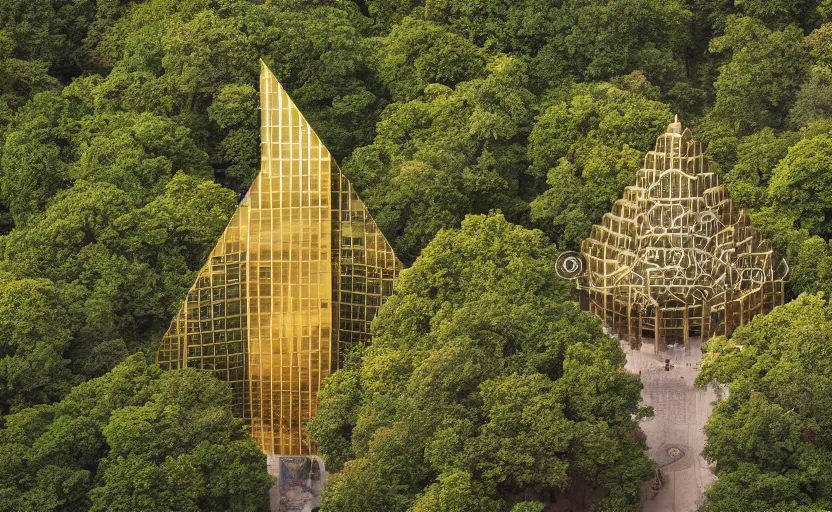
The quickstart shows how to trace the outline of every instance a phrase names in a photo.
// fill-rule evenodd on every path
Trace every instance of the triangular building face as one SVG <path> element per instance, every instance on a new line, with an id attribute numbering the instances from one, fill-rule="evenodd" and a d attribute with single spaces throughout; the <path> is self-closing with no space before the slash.
<path id="1" fill-rule="evenodd" d="M 187 367 L 206 369 L 232 384 L 235 414 L 249 421 L 253 436 L 268 455 L 314 455 L 315 449 L 303 426 L 316 413 L 317 395 L 326 377 L 339 367 L 342 355 L 351 345 L 369 342 L 369 326 L 383 301 L 392 294 L 393 283 L 402 267 L 392 249 L 328 151 L 269 69 L 261 62 L 260 92 L 261 110 L 261 170 L 219 240 L 164 337 L 155 359 L 162 367 L 171 369 Z"/>
<path id="2" fill-rule="evenodd" d="M 715 334 L 730 335 L 736 327 L 785 302 L 784 283 L 788 275 L 788 265 L 773 252 L 771 244 L 754 229 L 744 211 L 736 208 L 716 174 L 710 171 L 700 143 L 677 121 L 669 125 L 666 133 L 658 137 L 655 150 L 648 152 L 634 185 L 629 187 L 582 244 L 580 253 L 563 253 L 558 262 L 558 271 L 562 276 L 574 279 L 582 293 L 582 305 L 601 319 L 607 327 L 635 346 L 639 345 L 643 336 L 654 339 L 657 352 L 669 344 L 683 344 L 688 348 L 691 336 L 701 336 L 702 341 Z"/>

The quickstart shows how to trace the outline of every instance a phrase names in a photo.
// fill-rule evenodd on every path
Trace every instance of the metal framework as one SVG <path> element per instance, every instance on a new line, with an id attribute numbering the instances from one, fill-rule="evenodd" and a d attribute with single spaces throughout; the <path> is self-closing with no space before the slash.
<path id="1" fill-rule="evenodd" d="M 261 170 L 218 241 L 166 333 L 155 358 L 166 369 L 190 367 L 208 370 L 232 385 L 234 414 L 249 421 L 252 435 L 267 454 L 308 455 L 316 450 L 303 425 L 316 413 L 317 395 L 325 378 L 338 368 L 348 347 L 370 341 L 370 323 L 384 300 L 392 294 L 393 284 L 403 266 L 332 157 L 270 70 L 261 60 L 260 92 L 261 112 Z"/>
<path id="2" fill-rule="evenodd" d="M 556 263 L 560 276 L 574 280 L 581 293 L 582 307 L 600 318 L 606 326 L 635 347 L 641 346 L 642 337 L 655 338 L 655 352 L 665 349 L 667 345 L 680 343 L 689 348 L 690 336 L 730 335 L 737 326 L 785 302 L 784 284 L 789 274 L 788 265 L 773 252 L 771 244 L 754 229 L 744 211 L 735 207 L 716 174 L 710 171 L 702 146 L 677 119 L 657 141 L 655 149 L 646 154 L 643 167 L 638 173 L 635 186 L 629 186 L 582 244 L 580 253 L 563 253 Z"/>

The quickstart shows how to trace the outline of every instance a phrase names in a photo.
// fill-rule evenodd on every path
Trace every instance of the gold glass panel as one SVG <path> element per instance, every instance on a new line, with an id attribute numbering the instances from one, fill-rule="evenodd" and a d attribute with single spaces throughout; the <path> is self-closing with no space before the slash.
<path id="1" fill-rule="evenodd" d="M 371 322 L 382 302 L 391 295 L 393 283 L 402 267 L 389 244 L 327 150 L 272 73 L 261 60 L 261 170 L 208 259 L 161 343 L 155 359 L 164 368 L 192 367 L 209 370 L 232 385 L 235 414 L 250 422 L 252 435 L 267 454 L 308 455 L 316 451 L 303 425 L 316 414 L 317 394 L 325 378 L 339 367 L 344 353 L 353 345 L 369 342 Z"/>

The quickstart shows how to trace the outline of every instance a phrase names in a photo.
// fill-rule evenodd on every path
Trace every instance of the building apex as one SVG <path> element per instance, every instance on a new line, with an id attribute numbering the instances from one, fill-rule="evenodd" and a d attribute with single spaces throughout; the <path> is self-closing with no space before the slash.
<path id="1" fill-rule="evenodd" d="M 667 133 L 678 134 L 682 134 L 682 125 L 678 118 L 678 114 L 675 113 L 674 122 L 669 124 L 667 128 Z"/>

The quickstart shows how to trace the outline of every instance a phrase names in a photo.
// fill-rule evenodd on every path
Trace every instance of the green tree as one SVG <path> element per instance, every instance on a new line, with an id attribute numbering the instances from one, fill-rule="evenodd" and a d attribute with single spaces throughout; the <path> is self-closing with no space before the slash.
<path id="1" fill-rule="evenodd" d="M 828 99 L 832 77 L 830 50 L 832 50 L 832 23 L 827 23 L 820 26 L 805 38 L 805 42 L 814 65 L 812 67 L 808 78 L 803 84 L 797 95 L 794 106 L 789 114 L 789 121 L 794 128 L 804 126 L 813 121 L 818 121 L 832 117 L 832 107 Z"/>
<path id="2" fill-rule="evenodd" d="M 524 0 L 510 3 L 482 0 L 453 1 L 449 0 L 432 0 L 424 3 L 424 10 L 416 12 L 430 20 L 449 24 L 454 32 L 464 36 L 480 47 L 486 48 L 494 52 L 503 52 L 517 55 L 524 54 L 532 56 L 536 54 L 548 44 L 548 39 L 556 35 L 563 19 L 560 4 L 538 0 Z"/>
<path id="3" fill-rule="evenodd" d="M 210 120 L 223 130 L 227 130 L 228 134 L 220 143 L 222 164 L 214 164 L 214 170 L 222 182 L 241 186 L 251 183 L 259 168 L 260 158 L 259 149 L 259 123 L 258 117 L 259 95 L 255 88 L 247 84 L 230 84 L 222 87 L 207 111 Z"/>
<path id="4" fill-rule="evenodd" d="M 422 3 L 420 0 L 367 0 L 361 3 L 366 7 L 366 12 L 370 17 L 374 25 L 375 32 L 384 34 L 388 32 L 392 25 L 396 23 L 409 14 L 418 5 Z"/>
<path id="5" fill-rule="evenodd" d="M 44 64 L 50 68 L 51 75 L 65 82 L 84 71 L 106 68 L 107 60 L 102 60 L 99 48 L 102 32 L 119 18 L 135 0 L 107 0 L 103 1 L 85 0 L 54 2 L 42 0 L 3 0 L 0 4 L 0 32 L 5 32 L 14 43 L 12 53 L 15 58 L 35 64 Z"/>
<path id="6" fill-rule="evenodd" d="M 818 20 L 817 8 L 820 1 L 816 0 L 745 0 L 736 4 L 739 11 L 745 15 L 764 21 L 769 28 L 781 29 L 790 24 L 797 24 L 803 27 L 812 27 Z"/>
<path id="7" fill-rule="evenodd" d="M 8 207 L 15 224 L 22 224 L 30 215 L 43 209 L 50 198 L 66 185 L 67 179 L 66 163 L 62 154 L 62 147 L 68 143 L 68 136 L 62 129 L 60 123 L 64 102 L 60 95 L 54 92 L 45 92 L 36 95 L 34 99 L 24 107 L 15 124 L 5 133 L 3 149 L 0 160 L 0 199 Z"/>
<path id="8" fill-rule="evenodd" d="M 725 34 L 712 40 L 709 47 L 712 52 L 730 55 L 730 60 L 720 68 L 718 78 L 715 84 L 716 101 L 709 115 L 710 122 L 727 124 L 735 135 L 747 135 L 768 126 L 778 128 L 783 126 L 787 114 L 808 71 L 809 57 L 804 44 L 803 32 L 793 24 L 780 31 L 770 31 L 761 21 L 750 17 L 732 16 L 727 19 Z"/>
<path id="9" fill-rule="evenodd" d="M 500 503 L 489 496 L 488 492 L 483 484 L 474 479 L 471 474 L 464 471 L 457 470 L 449 474 L 441 476 L 438 482 L 430 485 L 414 504 L 412 508 L 413 512 L 496 512 L 500 510 Z"/>
<path id="10" fill-rule="evenodd" d="M 14 56 L 15 44 L 9 33 L 4 30 L 0 30 L 0 71 L 0 133 L 12 119 L 13 113 L 36 93 L 57 86 L 57 81 L 48 74 L 48 64 L 42 61 L 21 59 Z"/>
<path id="11" fill-rule="evenodd" d="M 483 73 L 485 65 L 481 50 L 467 39 L 452 32 L 443 24 L 408 17 L 394 27 L 381 41 L 377 56 L 378 62 L 379 77 L 390 92 L 394 101 L 409 101 L 419 96 L 428 84 L 437 83 L 451 87 L 460 82 L 475 78 Z"/>
<path id="12" fill-rule="evenodd" d="M 32 220 L 26 229 L 16 229 L 0 242 L 5 266 L 20 276 L 33 278 L 44 277 L 67 285 L 72 292 L 73 316 L 81 325 L 76 335 L 76 371 L 82 371 L 85 357 L 96 354 L 96 345 L 116 339 L 124 340 L 129 351 L 148 349 L 165 329 L 210 248 L 226 225 L 235 205 L 233 193 L 210 182 L 179 173 L 169 182 L 162 195 L 141 208 L 135 208 L 126 193 L 108 183 L 79 181 L 71 188 L 60 193 L 46 211 Z"/>
<path id="13" fill-rule="evenodd" d="M 414 9 L 412 16 L 423 16 L 429 20 L 448 24 L 452 31 L 466 37 L 478 46 L 493 52 L 504 52 L 528 60 L 534 90 L 542 90 L 567 76 L 591 80 L 608 79 L 639 69 L 645 72 L 650 78 L 668 87 L 682 78 L 685 47 L 689 42 L 691 12 L 680 1 L 660 2 L 653 0 L 617 0 L 605 2 L 582 2 L 578 1 L 552 2 L 529 0 L 514 2 L 432 0 L 425 3 L 424 9 Z"/>
<path id="14" fill-rule="evenodd" d="M 461 83 L 454 89 L 438 84 L 428 85 L 423 96 L 404 103 L 398 102 L 387 107 L 377 127 L 377 135 L 373 144 L 357 149 L 345 164 L 345 172 L 370 208 L 377 222 L 403 260 L 411 261 L 440 228 L 455 226 L 467 212 L 484 213 L 498 208 L 515 220 L 521 218 L 528 206 L 519 196 L 524 179 L 523 147 L 533 113 L 534 97 L 525 87 L 528 78 L 526 65 L 519 59 L 500 55 L 489 62 L 486 76 Z"/>
<path id="15" fill-rule="evenodd" d="M 788 149 L 788 153 L 773 170 L 768 193 L 773 204 L 779 211 L 793 219 L 797 228 L 804 228 L 812 234 L 817 234 L 827 238 L 832 237 L 832 230 L 828 226 L 828 221 L 832 216 L 832 182 L 829 171 L 832 167 L 832 135 L 823 134 L 801 140 Z"/>
<path id="16" fill-rule="evenodd" d="M 79 379 L 70 372 L 68 356 L 72 339 L 72 320 L 65 299 L 58 287 L 46 279 L 17 279 L 9 273 L 0 273 L 0 414 L 7 414 L 35 404 L 48 402 L 61 398 Z"/>
<path id="17" fill-rule="evenodd" d="M 160 278 L 157 301 L 160 308 L 156 317 L 153 321 L 155 334 L 161 328 L 166 328 L 168 319 L 178 310 L 185 292 L 193 283 L 197 272 L 204 264 L 209 252 L 227 225 L 236 207 L 236 198 L 232 192 L 214 183 L 178 172 L 166 185 L 164 192 L 142 208 L 133 210 L 115 220 L 114 224 L 117 235 L 107 241 L 118 255 L 131 255 L 155 269 Z"/>
<path id="18" fill-rule="evenodd" d="M 189 130 L 170 119 L 148 113 L 138 114 L 127 113 L 114 115 L 100 114 L 83 118 L 84 128 L 75 135 L 77 160 L 68 167 L 67 173 L 73 181 L 81 180 L 112 184 L 129 196 L 134 204 L 140 204 L 162 192 L 167 182 L 177 170 L 207 179 L 213 178 L 207 155 L 196 146 Z"/>
<path id="19" fill-rule="evenodd" d="M 778 164 L 788 153 L 789 147 L 800 139 L 800 134 L 793 132 L 776 132 L 770 128 L 766 128 L 756 133 L 742 138 L 737 146 L 737 152 L 736 163 L 725 176 L 726 183 L 732 198 L 742 207 L 755 210 L 763 208 L 769 204 L 769 196 L 768 192 L 773 171 Z"/>
<path id="20" fill-rule="evenodd" d="M 5 463 L 0 470 L 0 510 L 51 510 L 74 511 L 97 510 L 161 510 L 180 509 L 226 511 L 247 511 L 268 510 L 268 489 L 274 481 L 266 472 L 265 457 L 243 429 L 241 420 L 232 418 L 230 412 L 231 393 L 227 385 L 206 373 L 190 370 L 163 372 L 156 366 L 146 364 L 143 354 L 136 354 L 103 376 L 78 385 L 61 402 L 22 410 L 4 418 L 5 426 L 0 432 L 0 449 Z"/>
<path id="21" fill-rule="evenodd" d="M 789 113 L 788 121 L 791 125 L 797 127 L 805 126 L 813 121 L 820 121 L 832 117 L 832 103 L 830 103 L 829 96 L 832 91 L 832 70 L 827 66 L 815 66 L 810 71 L 808 80 L 804 83 L 798 93 L 793 107 Z"/>
<path id="22" fill-rule="evenodd" d="M 617 344 L 602 333 L 598 321 L 574 308 L 566 284 L 556 278 L 553 265 L 555 254 L 542 233 L 514 226 L 501 215 L 466 217 L 460 230 L 442 230 L 398 281 L 395 295 L 386 303 L 374 324 L 374 345 L 353 355 L 353 363 L 330 379 L 320 397 L 319 413 L 309 427 L 331 469 L 344 469 L 330 479 L 321 510 L 401 510 L 502 511 L 532 492 L 544 502 L 578 481 L 598 490 L 604 499 L 595 506 L 617 500 L 633 510 L 639 502 L 638 484 L 649 475 L 652 465 L 644 455 L 644 445 L 631 441 L 638 419 L 651 413 L 638 407 L 641 385 L 635 377 L 623 371 L 624 356 Z"/>
<path id="23" fill-rule="evenodd" d="M 799 238 L 799 245 L 795 243 L 797 249 L 791 251 L 792 263 L 791 286 L 795 292 L 823 292 L 825 296 L 832 296 L 832 248 L 828 241 L 818 236 L 807 237 L 804 233 L 800 233 L 793 238 Z"/>
<path id="24" fill-rule="evenodd" d="M 188 369 L 163 374 L 149 400 L 141 405 L 127 406 L 113 412 L 102 432 L 109 451 L 99 466 L 99 476 L 103 484 L 90 491 L 91 511 L 188 509 L 210 511 L 254 511 L 268 509 L 267 490 L 274 480 L 266 474 L 263 453 L 241 427 L 242 421 L 231 416 L 231 389 L 208 373 Z"/>
<path id="25" fill-rule="evenodd" d="M 529 138 L 528 152 L 531 163 L 528 173 L 536 177 L 545 179 L 549 187 L 531 203 L 531 219 L 563 248 L 576 248 L 589 233 L 591 228 L 620 196 L 625 187 L 634 183 L 636 171 L 640 168 L 644 154 L 655 142 L 655 138 L 673 118 L 666 104 L 605 84 L 575 86 L 567 100 L 553 104 L 539 116 Z"/>
<path id="26" fill-rule="evenodd" d="M 247 111 L 247 118 L 231 122 L 226 112 L 235 105 L 243 109 L 250 100 L 249 91 L 257 84 L 257 57 L 263 57 L 332 152 L 340 160 L 356 147 L 372 141 L 375 123 L 384 104 L 383 89 L 370 65 L 372 49 L 361 33 L 370 25 L 353 2 L 335 2 L 325 5 L 290 2 L 261 5 L 242 0 L 230 0 L 214 3 L 153 0 L 133 7 L 104 34 L 102 46 L 115 63 L 113 71 L 96 89 L 97 96 L 111 108 L 152 112 L 173 117 L 192 131 L 194 140 L 210 157 L 210 162 L 225 184 L 241 191 L 248 186 L 257 168 L 257 117 L 255 111 Z"/>
<path id="27" fill-rule="evenodd" d="M 832 419 L 832 403 L 827 391 L 832 382 L 829 343 L 830 319 L 828 306 L 822 296 L 805 294 L 737 329 L 729 341 L 720 336 L 710 340 L 696 383 L 702 387 L 713 381 L 728 386 L 728 396 L 717 404 L 705 428 L 707 439 L 705 457 L 714 464 L 718 481 L 707 491 L 708 503 L 703 509 L 712 512 L 751 510 L 795 510 L 802 506 L 813 505 L 822 509 L 832 507 L 832 482 L 830 478 L 830 442 L 828 433 Z"/>
<path id="28" fill-rule="evenodd" d="M 637 69 L 642 71 L 653 81 L 660 84 L 671 85 L 684 76 L 683 55 L 689 42 L 691 13 L 682 1 L 630 0 L 613 0 L 604 2 L 565 2 L 570 8 L 571 28 L 566 38 L 566 44 L 571 62 L 580 76 L 590 79 L 603 80 L 628 73 Z"/>

